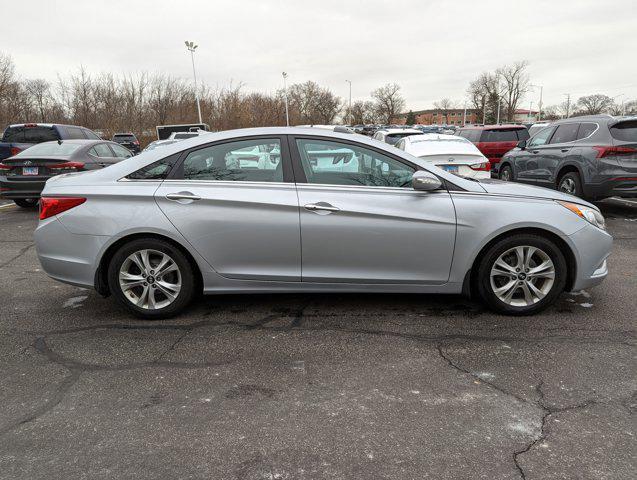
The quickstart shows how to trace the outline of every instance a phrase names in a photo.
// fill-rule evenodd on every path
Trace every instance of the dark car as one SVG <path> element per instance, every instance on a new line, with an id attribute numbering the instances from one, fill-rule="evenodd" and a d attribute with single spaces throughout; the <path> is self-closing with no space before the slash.
<path id="1" fill-rule="evenodd" d="M 540 130 L 527 141 L 521 141 L 518 146 L 504 156 L 501 163 L 500 179 L 518 181 L 557 189 L 574 195 L 593 200 L 612 196 L 629 197 L 637 197 L 637 116 L 629 117 L 614 117 L 607 115 L 565 118 Z"/>
<path id="2" fill-rule="evenodd" d="M 140 144 L 138 140 L 134 134 L 129 132 L 130 133 L 117 133 L 112 136 L 112 141 L 117 143 L 121 145 L 131 151 L 135 155 L 140 153 L 141 149 Z"/>
<path id="3" fill-rule="evenodd" d="M 103 168 L 132 156 L 130 151 L 116 143 L 102 140 L 60 140 L 41 143 L 0 162 L 0 197 L 11 199 L 20 207 L 29 208 L 36 206 L 45 183 L 50 177 L 61 174 Z"/>
<path id="4" fill-rule="evenodd" d="M 49 141 L 73 139 L 87 139 L 100 140 L 100 137 L 92 131 L 84 127 L 79 126 L 56 124 L 32 123 L 25 123 L 21 124 L 14 124 L 7 127 L 4 132 L 0 144 L 0 161 L 6 158 L 13 156 L 30 147 L 36 144 Z"/>
<path id="5" fill-rule="evenodd" d="M 498 176 L 500 160 L 504 154 L 515 147 L 519 141 L 525 140 L 529 138 L 529 134 L 527 128 L 522 125 L 486 125 L 482 126 L 468 126 L 459 128 L 455 134 L 466 138 L 476 145 L 481 152 L 491 162 L 491 174 L 496 177 Z"/>

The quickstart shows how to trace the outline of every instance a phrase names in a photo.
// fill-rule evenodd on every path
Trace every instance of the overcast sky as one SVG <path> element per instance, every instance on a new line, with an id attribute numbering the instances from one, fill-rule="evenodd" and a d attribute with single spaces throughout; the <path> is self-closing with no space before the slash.
<path id="1" fill-rule="evenodd" d="M 89 72 L 135 73 L 156 71 L 191 79 L 191 64 L 183 40 L 193 40 L 200 45 L 196 54 L 198 78 L 213 86 L 242 82 L 246 89 L 273 92 L 282 86 L 281 71 L 288 71 L 290 83 L 314 80 L 346 99 L 348 95 L 347 79 L 352 81 L 353 99 L 367 99 L 371 90 L 390 81 L 401 85 L 410 110 L 430 108 L 433 102 L 446 96 L 461 105 L 469 82 L 480 73 L 517 60 L 527 60 L 532 83 L 544 86 L 544 105 L 562 102 L 568 92 L 573 98 L 590 93 L 624 94 L 626 99 L 637 99 L 637 2 L 633 0 L 454 0 L 333 0 L 237 0 L 233 1 L 93 0 L 32 0 L 4 2 L 2 10 L 3 25 L 0 31 L 0 51 L 11 54 L 21 77 L 53 79 L 84 66 Z M 528 108 L 530 100 L 537 106 L 539 92 L 528 95 L 522 107 Z"/>

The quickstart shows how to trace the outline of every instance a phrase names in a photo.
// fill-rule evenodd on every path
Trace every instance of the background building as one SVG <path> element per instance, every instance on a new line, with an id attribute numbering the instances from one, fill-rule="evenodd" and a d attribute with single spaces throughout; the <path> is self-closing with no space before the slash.
<path id="1" fill-rule="evenodd" d="M 462 125 L 465 112 L 464 108 L 458 109 L 450 109 L 446 110 L 434 109 L 430 109 L 411 112 L 415 119 L 414 124 L 430 125 L 433 124 Z M 473 123 L 481 122 L 482 120 L 477 111 L 473 109 L 466 109 L 466 123 L 472 124 Z M 406 124 L 410 113 L 406 112 L 398 115 L 392 118 L 392 123 L 399 124 Z"/>

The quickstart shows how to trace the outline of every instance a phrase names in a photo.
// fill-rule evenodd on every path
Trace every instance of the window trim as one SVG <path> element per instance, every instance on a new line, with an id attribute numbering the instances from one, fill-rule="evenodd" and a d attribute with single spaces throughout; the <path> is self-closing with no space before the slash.
<path id="1" fill-rule="evenodd" d="M 237 137 L 219 140 L 190 148 L 181 152 L 175 165 L 164 180 L 175 180 L 181 182 L 191 182 L 227 184 L 265 184 L 274 185 L 284 183 L 294 183 L 294 178 L 288 144 L 284 135 L 270 134 L 268 135 L 257 135 L 241 137 Z M 281 158 L 283 173 L 283 182 L 267 182 L 216 180 L 194 179 L 185 179 L 183 171 L 184 161 L 190 153 L 203 149 L 225 144 L 253 140 L 278 140 L 281 148 Z"/>
<path id="2" fill-rule="evenodd" d="M 350 187 L 355 188 L 392 189 L 409 190 L 404 187 L 373 186 L 363 185 L 349 185 L 309 183 L 303 169 L 299 150 L 297 146 L 297 140 L 311 140 L 332 142 L 345 144 L 370 150 L 399 162 L 414 169 L 414 173 L 417 171 L 427 171 L 426 169 L 399 156 L 378 148 L 346 139 L 308 135 L 288 135 L 288 139 L 292 160 L 292 164 L 294 173 L 295 183 L 299 184 L 316 186 L 320 185 L 334 187 Z M 446 182 L 441 178 L 443 185 L 446 189 Z"/>
<path id="3" fill-rule="evenodd" d="M 590 121 L 580 121 L 582 122 L 579 122 L 578 133 L 579 136 L 579 129 L 582 125 L 586 123 L 589 124 L 594 124 L 596 127 L 588 136 L 580 138 L 578 138 L 573 142 L 578 142 L 584 140 L 585 140 L 593 136 L 600 128 L 600 124 L 596 122 Z"/>
<path id="4" fill-rule="evenodd" d="M 559 124 L 555 126 L 555 130 L 551 136 L 548 143 L 544 144 L 548 146 L 553 145 L 564 145 L 577 142 L 578 141 L 577 137 L 580 127 L 582 123 L 594 123 L 592 122 L 564 122 L 566 123 Z M 568 125 L 577 125 L 577 130 L 575 133 L 575 139 L 567 142 L 552 143 L 553 138 L 558 130 L 561 126 L 565 126 Z"/>

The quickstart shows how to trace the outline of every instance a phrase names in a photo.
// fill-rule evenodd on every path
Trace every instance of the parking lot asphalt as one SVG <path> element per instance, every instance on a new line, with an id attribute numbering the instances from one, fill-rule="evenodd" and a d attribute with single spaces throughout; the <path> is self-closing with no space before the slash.
<path id="1" fill-rule="evenodd" d="M 607 281 L 589 291 L 563 294 L 557 304 L 541 315 L 518 318 L 497 315 L 460 296 L 330 294 L 213 296 L 198 300 L 184 316 L 153 323 L 132 319 L 109 298 L 103 299 L 95 292 L 57 283 L 41 272 L 32 241 L 37 214 L 14 207 L 0 207 L 0 479 L 158 478 L 229 479 L 470 479 L 629 479 L 636 470 L 635 450 L 637 263 L 637 203 L 609 200 L 600 203 L 615 241 Z"/>

